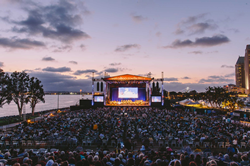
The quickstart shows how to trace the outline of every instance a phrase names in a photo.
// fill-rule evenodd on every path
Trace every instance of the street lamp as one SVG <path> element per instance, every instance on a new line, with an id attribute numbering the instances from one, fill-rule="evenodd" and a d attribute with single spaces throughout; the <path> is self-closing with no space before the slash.
<path id="1" fill-rule="evenodd" d="M 59 109 L 59 91 L 58 93 L 58 100 L 57 105 L 57 109 Z"/>
<path id="2" fill-rule="evenodd" d="M 24 103 L 23 108 L 23 120 L 26 121 L 26 103 Z M 26 98 L 26 95 L 25 96 Z"/>

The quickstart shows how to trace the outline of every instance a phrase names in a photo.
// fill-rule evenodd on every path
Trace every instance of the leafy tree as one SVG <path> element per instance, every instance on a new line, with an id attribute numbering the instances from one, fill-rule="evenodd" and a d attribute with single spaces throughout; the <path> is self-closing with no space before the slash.
<path id="1" fill-rule="evenodd" d="M 177 94 L 175 91 L 171 91 L 170 93 L 169 91 L 169 95 L 170 99 L 175 99 Z"/>
<path id="2" fill-rule="evenodd" d="M 243 101 L 239 100 L 236 96 L 237 96 L 236 94 L 232 92 L 228 93 L 224 88 L 220 87 L 211 87 L 209 86 L 206 90 L 203 100 L 208 101 L 211 106 L 211 107 L 219 109 L 223 108 L 222 107 L 222 106 L 227 108 L 231 111 L 234 111 L 238 105 L 239 108 L 241 108 L 245 106 Z"/>
<path id="3" fill-rule="evenodd" d="M 214 107 L 214 103 L 215 97 L 214 92 L 214 88 L 209 86 L 210 87 L 206 88 L 206 92 L 205 93 L 206 97 L 206 101 L 213 107 Z"/>
<path id="4" fill-rule="evenodd" d="M 215 92 L 214 96 L 215 94 L 214 98 L 215 98 L 214 102 L 216 106 L 216 108 L 221 108 L 221 105 L 224 100 L 225 102 L 225 95 L 226 97 L 228 93 L 226 93 L 225 89 L 224 89 L 221 87 L 214 87 L 214 94 Z"/>
<path id="5" fill-rule="evenodd" d="M 40 80 L 36 78 L 32 77 L 33 78 L 30 78 L 28 85 L 28 91 L 27 102 L 31 103 L 30 104 L 31 109 L 32 107 L 32 115 L 34 115 L 35 108 L 37 103 L 42 102 L 44 103 L 45 101 L 44 96 L 45 96 L 43 88 L 43 85 L 42 85 Z"/>
<path id="6" fill-rule="evenodd" d="M 237 96 L 236 93 L 232 92 L 228 93 L 225 95 L 225 101 L 223 103 L 225 107 L 226 107 L 231 111 L 235 111 L 236 108 L 243 108 L 245 106 L 244 102 L 236 97 Z"/>
<path id="7" fill-rule="evenodd" d="M 211 105 L 211 107 L 220 109 L 221 107 L 222 102 L 226 101 L 225 100 L 226 91 L 221 87 L 212 87 L 208 86 L 210 87 L 206 88 L 205 97 L 204 97 L 207 102 Z"/>
<path id="8" fill-rule="evenodd" d="M 23 72 L 13 72 L 10 77 L 9 80 L 7 87 L 7 89 L 9 94 L 10 92 L 11 96 L 8 100 L 9 103 L 11 100 L 15 102 L 13 103 L 16 103 L 18 108 L 19 116 L 22 116 L 23 105 L 26 103 L 27 103 L 27 95 L 26 95 L 28 91 L 29 81 L 29 77 L 27 73 Z"/>
<path id="9" fill-rule="evenodd" d="M 172 92 L 169 92 L 172 97 L 173 94 L 173 96 L 178 94 L 174 91 L 170 91 Z"/>
<path id="10" fill-rule="evenodd" d="M 197 94 L 197 91 L 194 90 L 190 91 L 187 95 L 186 94 L 187 98 L 190 98 L 196 101 L 196 100 L 200 100 L 201 96 L 198 92 Z"/>
<path id="11" fill-rule="evenodd" d="M 246 106 L 245 105 L 243 101 L 241 100 L 237 100 L 237 104 L 238 108 L 242 108 Z"/>
<path id="12" fill-rule="evenodd" d="M 199 101 L 200 100 L 204 100 L 205 102 L 206 98 L 206 93 L 204 92 L 202 92 L 198 94 Z"/>
<path id="13" fill-rule="evenodd" d="M 193 90 L 188 93 L 192 94 L 190 95 L 197 94 L 197 91 L 195 90 Z"/>
<path id="14" fill-rule="evenodd" d="M 237 98 L 235 97 L 231 97 L 227 98 L 223 103 L 225 104 L 223 104 L 227 109 L 228 107 L 229 111 L 234 111 L 236 108 L 237 102 Z"/>
<path id="15" fill-rule="evenodd" d="M 8 94 L 7 87 L 8 84 L 9 78 L 8 74 L 4 73 L 2 69 L 0 69 L 0 106 L 1 108 L 4 104 L 8 103 L 8 105 L 11 101 L 11 96 L 9 92 Z"/>
<path id="16" fill-rule="evenodd" d="M 164 88 L 163 92 L 165 97 L 169 97 L 168 94 L 168 90 L 167 92 Z"/>

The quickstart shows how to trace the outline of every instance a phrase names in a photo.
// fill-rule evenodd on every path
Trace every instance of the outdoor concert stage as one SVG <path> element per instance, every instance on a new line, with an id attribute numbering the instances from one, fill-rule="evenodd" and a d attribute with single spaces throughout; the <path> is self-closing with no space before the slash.
<path id="1" fill-rule="evenodd" d="M 163 80 L 164 81 L 162 72 L 162 79 L 156 79 L 148 77 L 145 77 L 127 74 L 111 77 L 106 77 L 99 79 L 92 78 L 92 98 L 91 105 L 94 106 L 148 106 L 155 105 L 164 106 Z M 152 92 L 157 88 L 160 93 L 152 95 Z M 162 84 L 160 89 L 159 86 L 159 81 Z M 95 91 L 96 88 L 96 93 Z M 161 92 L 160 91 L 161 88 Z"/>

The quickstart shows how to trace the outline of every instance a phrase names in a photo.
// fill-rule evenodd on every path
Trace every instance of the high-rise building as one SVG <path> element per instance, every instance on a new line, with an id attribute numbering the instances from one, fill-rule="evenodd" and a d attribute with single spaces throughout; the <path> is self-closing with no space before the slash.
<path id="1" fill-rule="evenodd" d="M 249 90 L 250 86 L 250 70 L 249 72 L 250 68 L 249 66 L 250 64 L 250 45 L 247 45 L 245 51 L 244 65 L 245 73 L 245 83 L 246 93 L 249 94 L 250 92 L 250 88 Z"/>
<path id="2" fill-rule="evenodd" d="M 236 86 L 241 88 L 245 88 L 245 77 L 244 62 L 244 57 L 240 57 L 240 55 L 235 65 L 235 72 L 236 82 Z"/>

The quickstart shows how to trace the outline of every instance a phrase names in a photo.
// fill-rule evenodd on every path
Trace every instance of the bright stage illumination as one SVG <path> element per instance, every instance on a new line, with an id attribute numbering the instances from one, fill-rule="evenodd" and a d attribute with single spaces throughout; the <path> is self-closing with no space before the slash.
<path id="1" fill-rule="evenodd" d="M 136 87 L 119 87 L 118 96 L 118 98 L 138 98 L 138 88 Z"/>

